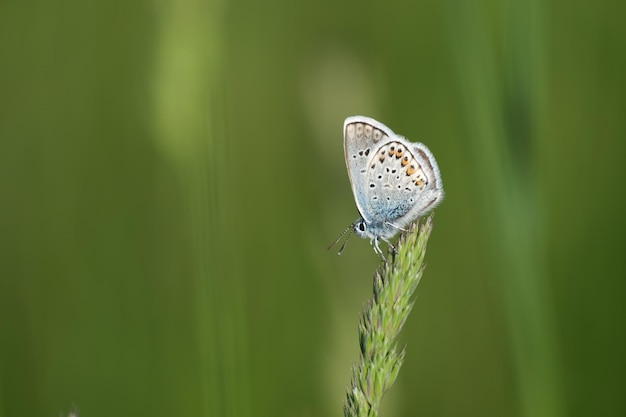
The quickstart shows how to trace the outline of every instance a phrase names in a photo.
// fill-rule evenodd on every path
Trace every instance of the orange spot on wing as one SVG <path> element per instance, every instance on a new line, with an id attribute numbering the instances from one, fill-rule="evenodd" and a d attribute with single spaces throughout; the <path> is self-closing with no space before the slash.
<path id="1" fill-rule="evenodd" d="M 407 175 L 411 175 L 415 172 L 415 168 L 414 165 L 409 166 L 406 171 Z"/>

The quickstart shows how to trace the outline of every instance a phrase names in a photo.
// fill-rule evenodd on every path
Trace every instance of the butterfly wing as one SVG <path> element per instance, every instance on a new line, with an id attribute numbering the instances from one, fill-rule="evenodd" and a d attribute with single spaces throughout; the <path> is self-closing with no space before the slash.
<path id="1" fill-rule="evenodd" d="M 410 175 L 412 184 L 416 187 L 417 192 L 412 198 L 415 200 L 410 200 L 411 208 L 403 215 L 394 221 L 397 226 L 403 227 L 433 209 L 440 204 L 444 196 L 443 186 L 438 165 L 434 157 L 428 148 L 423 143 L 416 143 L 408 142 L 411 147 L 413 160 L 408 166 L 416 168 Z"/>
<path id="2" fill-rule="evenodd" d="M 372 221 L 372 213 L 367 209 L 368 205 L 368 167 L 373 155 L 380 146 L 380 144 L 388 142 L 390 138 L 395 136 L 394 132 L 383 124 L 373 119 L 363 116 L 353 116 L 347 118 L 344 122 L 344 146 L 345 158 L 349 176 L 357 208 L 365 221 L 369 223 Z"/>
<path id="3" fill-rule="evenodd" d="M 399 135 L 395 135 L 385 142 L 381 142 L 367 165 L 367 179 L 362 192 L 364 195 L 363 210 L 370 214 L 371 222 L 381 236 L 389 237 L 395 234 L 397 230 L 413 220 L 422 213 L 433 207 L 439 198 L 439 192 L 432 193 L 442 187 L 436 163 L 427 148 L 422 144 L 410 142 Z"/>

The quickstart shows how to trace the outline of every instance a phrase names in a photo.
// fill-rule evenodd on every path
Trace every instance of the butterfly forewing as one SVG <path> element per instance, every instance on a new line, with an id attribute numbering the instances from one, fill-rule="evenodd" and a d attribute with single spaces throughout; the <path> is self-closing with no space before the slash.
<path id="1" fill-rule="evenodd" d="M 389 141 L 389 138 L 395 136 L 393 132 L 385 126 L 375 120 L 365 117 L 354 116 L 347 119 L 344 124 L 344 147 L 346 163 L 351 184 L 357 207 L 360 213 L 365 220 L 369 222 L 370 218 L 369 214 L 363 210 L 367 203 L 367 196 L 361 191 L 366 189 L 367 185 L 367 167 L 374 154 L 381 144 Z"/>

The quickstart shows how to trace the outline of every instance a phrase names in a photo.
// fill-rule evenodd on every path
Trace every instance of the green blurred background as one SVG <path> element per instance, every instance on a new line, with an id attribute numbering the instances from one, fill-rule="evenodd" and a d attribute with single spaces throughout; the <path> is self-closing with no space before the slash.
<path id="1" fill-rule="evenodd" d="M 340 416 L 351 367 L 358 354 L 356 331 L 359 310 L 371 293 L 371 279 L 378 260 L 367 242 L 353 238 L 341 258 L 325 248 L 357 215 L 344 164 L 341 127 L 345 116 L 365 113 L 413 140 L 425 142 L 437 157 L 448 197 L 437 211 L 417 304 L 402 334 L 408 356 L 396 384 L 383 400 L 384 416 L 626 416 L 626 197 L 623 183 L 626 147 L 626 7 L 621 2 L 452 0 L 410 2 L 200 0 L 31 2 L 4 0 L 0 12 L 0 416 L 66 416 L 74 403 L 82 416 Z"/>

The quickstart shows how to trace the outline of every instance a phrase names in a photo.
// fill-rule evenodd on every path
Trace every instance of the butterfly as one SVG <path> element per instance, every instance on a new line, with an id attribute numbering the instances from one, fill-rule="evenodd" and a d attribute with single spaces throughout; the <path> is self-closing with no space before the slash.
<path id="1" fill-rule="evenodd" d="M 378 244 L 382 240 L 393 248 L 389 240 L 409 224 L 436 207 L 442 200 L 444 196 L 443 186 L 437 162 L 431 152 L 424 144 L 411 142 L 399 135 L 383 124 L 371 118 L 363 116 L 352 116 L 345 120 L 343 128 L 345 159 L 352 190 L 360 217 L 345 230 L 331 246 L 335 245 L 349 229 L 360 237 L 369 239 L 375 253 L 384 256 Z M 347 242 L 347 238 L 338 253 L 341 254 Z"/>

